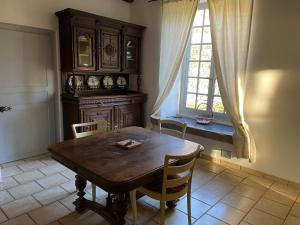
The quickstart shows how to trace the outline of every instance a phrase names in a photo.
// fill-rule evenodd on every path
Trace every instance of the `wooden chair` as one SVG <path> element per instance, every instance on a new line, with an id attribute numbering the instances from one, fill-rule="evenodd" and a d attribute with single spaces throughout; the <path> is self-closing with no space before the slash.
<path id="1" fill-rule="evenodd" d="M 102 119 L 94 122 L 83 123 L 79 124 L 73 124 L 72 127 L 73 134 L 75 138 L 81 138 L 97 134 L 102 134 L 107 132 L 107 121 Z M 92 183 L 92 196 L 94 202 L 96 199 L 96 185 Z"/>
<path id="2" fill-rule="evenodd" d="M 174 201 L 182 197 L 187 194 L 188 221 L 188 223 L 191 225 L 191 187 L 193 171 L 196 159 L 199 155 L 203 148 L 200 144 L 198 148 L 195 152 L 188 155 L 180 156 L 176 156 L 166 155 L 164 163 L 163 176 L 162 180 L 147 185 L 139 188 L 130 192 L 130 197 L 132 208 L 133 220 L 133 224 L 136 225 L 137 217 L 136 194 L 136 190 L 152 198 L 160 201 L 160 214 L 161 212 L 160 224 L 164 225 L 165 217 L 165 205 L 167 201 Z M 174 163 L 175 160 L 177 163 L 171 166 L 170 163 Z"/>
<path id="3" fill-rule="evenodd" d="M 180 121 L 171 120 L 165 119 L 167 120 L 159 120 L 159 122 L 158 123 L 160 132 L 163 133 L 169 134 L 180 137 L 181 138 L 185 138 L 187 125 L 186 123 L 178 122 Z"/>

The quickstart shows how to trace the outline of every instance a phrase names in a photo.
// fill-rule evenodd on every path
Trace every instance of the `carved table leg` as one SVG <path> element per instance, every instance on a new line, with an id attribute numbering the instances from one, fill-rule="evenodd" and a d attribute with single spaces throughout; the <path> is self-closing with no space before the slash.
<path id="1" fill-rule="evenodd" d="M 126 222 L 124 218 L 128 208 L 128 203 L 127 199 L 126 194 L 119 194 L 113 195 L 111 193 L 107 199 L 107 204 L 106 208 L 115 215 L 116 220 L 114 220 L 112 224 L 115 225 L 125 225 Z"/>
<path id="2" fill-rule="evenodd" d="M 75 184 L 78 191 L 77 195 L 78 197 L 74 203 L 76 207 L 75 208 L 77 212 L 83 212 L 81 211 L 85 210 L 84 201 L 84 197 L 85 193 L 84 190 L 86 186 L 87 182 L 84 178 L 78 175 L 76 175 L 76 179 Z"/>

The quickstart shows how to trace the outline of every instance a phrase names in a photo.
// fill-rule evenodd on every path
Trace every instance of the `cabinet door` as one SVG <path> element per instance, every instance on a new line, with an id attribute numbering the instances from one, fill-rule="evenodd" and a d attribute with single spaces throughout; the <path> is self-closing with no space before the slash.
<path id="1" fill-rule="evenodd" d="M 81 114 L 81 122 L 89 122 L 96 121 L 100 119 L 103 119 L 107 121 L 108 125 L 108 131 L 112 131 L 113 129 L 114 111 L 113 107 L 98 107 L 94 108 L 82 109 Z"/>
<path id="2" fill-rule="evenodd" d="M 124 48 L 123 52 L 124 56 L 123 55 L 124 61 L 124 72 L 139 74 L 139 53 L 140 49 L 139 44 L 139 38 L 134 36 L 126 35 L 124 37 Z"/>
<path id="3" fill-rule="evenodd" d="M 126 127 L 131 126 L 142 126 L 142 120 L 141 115 L 142 117 L 141 110 L 141 105 L 139 104 L 129 104 L 131 105 L 116 106 L 115 110 L 116 118 L 116 124 L 118 128 Z"/>
<path id="4" fill-rule="evenodd" d="M 76 27 L 75 28 L 75 45 L 74 43 L 75 51 L 75 70 L 95 71 L 96 68 L 95 63 L 95 53 L 96 55 L 95 46 L 95 30 L 86 28 Z"/>
<path id="5" fill-rule="evenodd" d="M 99 53 L 100 59 L 100 70 L 109 70 L 120 71 L 121 68 L 120 63 L 120 55 L 121 57 L 120 50 L 120 32 L 119 30 L 109 29 L 101 29 L 100 32 L 100 41 L 99 39 L 100 45 Z"/>

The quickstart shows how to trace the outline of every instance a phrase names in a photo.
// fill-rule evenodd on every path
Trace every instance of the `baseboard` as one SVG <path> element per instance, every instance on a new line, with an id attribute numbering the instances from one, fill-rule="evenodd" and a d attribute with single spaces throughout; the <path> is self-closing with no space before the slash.
<path id="1" fill-rule="evenodd" d="M 291 185 L 296 186 L 300 188 L 300 184 L 296 182 L 287 180 L 282 178 L 277 177 L 272 175 L 267 174 L 263 172 L 245 167 L 234 163 L 223 160 L 222 159 L 213 157 L 209 155 L 203 154 L 201 154 L 201 158 L 215 163 L 225 167 L 228 168 L 229 168 L 242 171 L 247 173 L 253 175 L 266 178 L 277 182 L 283 183 L 287 185 Z"/>

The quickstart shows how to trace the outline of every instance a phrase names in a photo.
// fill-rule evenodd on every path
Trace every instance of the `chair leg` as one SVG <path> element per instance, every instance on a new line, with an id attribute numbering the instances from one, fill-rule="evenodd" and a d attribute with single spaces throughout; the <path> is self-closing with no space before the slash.
<path id="1" fill-rule="evenodd" d="M 96 185 L 92 183 L 92 198 L 94 202 L 96 199 Z"/>
<path id="2" fill-rule="evenodd" d="M 165 221 L 165 201 L 161 200 L 160 203 L 160 215 L 161 213 L 160 218 L 160 225 L 164 225 Z"/>
<path id="3" fill-rule="evenodd" d="M 187 194 L 187 202 L 188 216 L 188 224 L 191 225 L 192 225 L 191 218 L 191 195 L 189 191 Z"/>
<path id="4" fill-rule="evenodd" d="M 136 190 L 134 190 L 130 192 L 130 198 L 132 209 L 133 221 L 133 225 L 136 225 L 137 221 L 137 212 L 136 197 Z"/>

